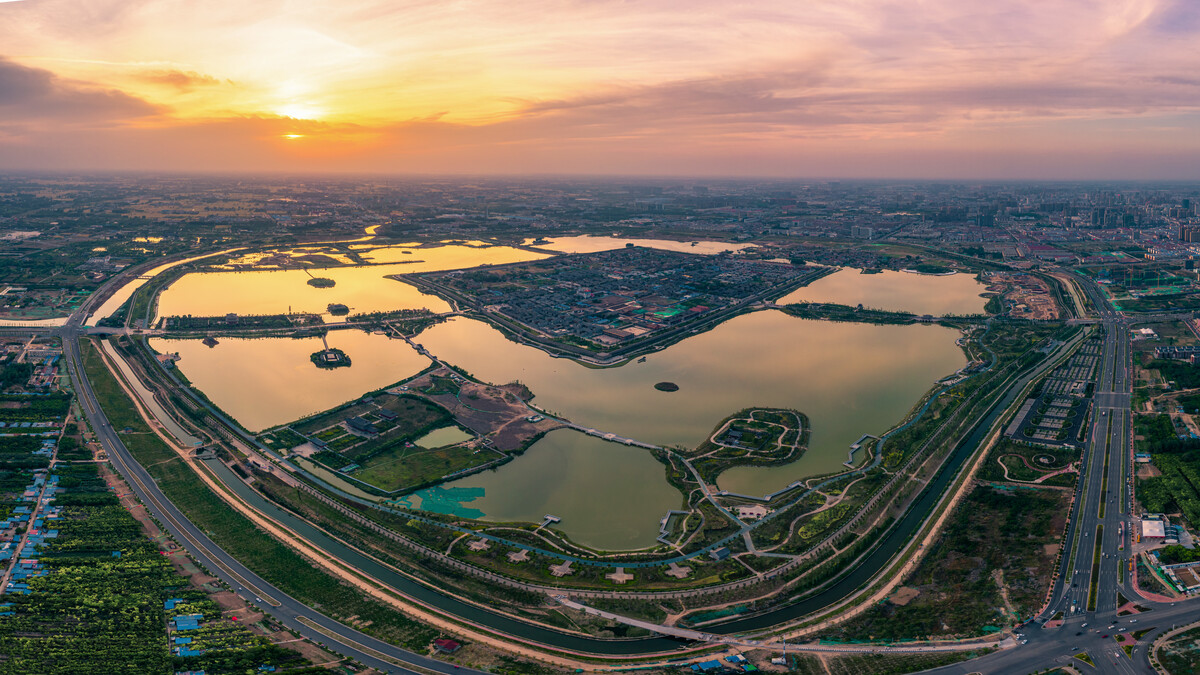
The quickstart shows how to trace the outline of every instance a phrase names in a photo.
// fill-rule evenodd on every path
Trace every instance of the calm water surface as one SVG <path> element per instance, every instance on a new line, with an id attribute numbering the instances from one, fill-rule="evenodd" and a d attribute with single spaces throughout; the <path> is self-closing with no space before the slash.
<path id="1" fill-rule="evenodd" d="M 971 275 L 961 273 L 948 276 L 937 276 L 887 270 L 877 274 L 862 274 L 858 269 L 846 268 L 822 278 L 778 300 L 778 304 L 797 302 L 827 302 L 854 306 L 860 303 L 866 307 L 891 311 L 901 311 L 938 316 L 949 314 L 982 314 L 986 299 L 978 295 L 986 290 L 986 285 L 980 283 Z"/>
<path id="2" fill-rule="evenodd" d="M 464 442 L 474 437 L 457 426 L 448 426 L 433 430 L 415 441 L 415 445 L 423 448 L 432 449 L 439 448 Z"/>
<path id="3" fill-rule="evenodd" d="M 495 471 L 487 471 L 467 477 L 436 490 L 438 496 L 457 493 L 463 497 L 461 505 L 446 509 L 425 499 L 430 491 L 420 492 L 410 497 L 411 503 L 430 510 L 459 512 L 463 509 L 478 509 L 483 520 L 540 522 L 547 513 L 561 518 L 560 528 L 580 543 L 598 548 L 620 550 L 653 546 L 658 532 L 658 522 L 668 509 L 682 508 L 682 496 L 666 482 L 664 466 L 644 450 L 612 443 L 571 430 L 561 429 L 551 432 L 522 455 Z"/>
<path id="4" fill-rule="evenodd" d="M 278 314 L 290 311 L 324 314 L 329 303 L 346 304 L 352 313 L 424 308 L 439 312 L 450 311 L 449 305 L 438 297 L 424 294 L 409 284 L 384 277 L 388 275 L 433 271 L 545 258 L 544 255 L 507 247 L 476 248 L 471 246 L 451 245 L 438 247 L 403 249 L 412 251 L 403 263 L 305 270 L 279 270 L 197 273 L 182 276 L 160 295 L 158 315 L 218 316 L 232 312 L 239 314 Z M 336 286 L 329 288 L 316 288 L 307 284 L 311 276 L 334 279 Z"/>
<path id="5" fill-rule="evenodd" d="M 177 368 L 219 407 L 251 431 L 258 431 L 328 409 L 416 374 L 431 363 L 402 342 L 352 329 L 328 332 L 328 346 L 341 349 L 351 358 L 352 364 L 349 368 L 319 369 L 310 360 L 309 355 L 324 348 L 320 338 L 274 338 L 246 339 L 219 337 L 219 343 L 212 349 L 197 340 L 150 339 L 151 348 L 161 353 L 180 353 Z"/>
<path id="6" fill-rule="evenodd" d="M 509 341 L 486 323 L 460 317 L 426 330 L 418 339 L 436 355 L 491 383 L 524 382 L 535 393 L 534 405 L 578 423 L 655 444 L 694 447 L 726 416 L 749 406 L 797 408 L 808 415 L 812 426 L 810 449 L 800 460 L 782 467 L 733 469 L 718 477 L 720 487 L 742 493 L 767 494 L 801 477 L 841 470 L 849 445 L 865 433 L 878 435 L 900 420 L 934 381 L 965 365 L 965 358 L 954 342 L 959 332 L 936 325 L 882 326 L 801 320 L 774 310 L 744 315 L 647 357 L 646 361 L 607 369 L 588 368 Z M 548 435 L 519 458 L 495 470 L 471 476 L 412 497 L 426 508 L 497 520 L 539 520 L 547 513 L 562 517 L 561 529 L 582 543 L 603 548 L 633 548 L 652 545 L 664 511 L 680 506 L 681 496 L 666 483 L 662 467 L 644 450 L 614 444 L 564 429 Z M 194 340 L 151 340 L 158 352 L 180 352 L 179 368 L 216 403 L 251 430 L 260 430 L 324 410 L 415 374 L 429 364 L 403 343 L 356 331 L 332 331 L 327 339 L 352 357 L 352 368 L 327 371 L 314 368 L 307 356 L 322 347 L 319 339 L 221 339 L 213 350 Z M 178 281 L 161 297 L 161 314 L 279 313 L 288 309 L 321 312 L 329 302 L 341 302 L 360 312 L 423 306 L 445 312 L 446 303 L 383 275 L 453 268 L 542 257 L 517 249 L 455 245 L 435 248 L 390 247 L 378 257 L 412 259 L 412 263 L 312 271 L 338 281 L 333 289 L 313 289 L 303 271 L 191 274 Z M 983 307 L 982 286 L 969 276 L 934 277 L 894 272 L 868 276 L 847 268 L 783 299 L 835 302 L 935 314 L 979 312 Z M 601 250 L 628 240 L 575 237 L 560 249 Z M 665 380 L 679 384 L 678 392 L 658 392 L 652 385 Z M 682 251 L 711 252 L 698 247 L 668 241 Z"/>
<path id="7" fill-rule="evenodd" d="M 961 349 L 954 344 L 959 332 L 934 325 L 886 326 L 801 320 L 773 310 L 743 315 L 649 357 L 646 361 L 608 369 L 594 369 L 506 340 L 498 331 L 479 321 L 458 318 L 428 329 L 417 339 L 436 355 L 484 380 L 501 384 L 519 379 L 533 390 L 535 405 L 580 424 L 658 445 L 695 447 L 727 416 L 749 406 L 789 407 L 808 414 L 813 428 L 810 450 L 798 461 L 783 467 L 731 470 L 719 478 L 720 487 L 749 494 L 767 494 L 803 476 L 839 470 L 850 445 L 864 433 L 879 434 L 900 420 L 933 382 L 966 364 Z M 665 380 L 679 384 L 678 392 L 658 392 L 652 385 Z M 581 499 L 593 498 L 580 484 Z M 510 464 L 499 472 L 516 473 Z"/>
<path id="8" fill-rule="evenodd" d="M 131 295 L 151 278 L 173 267 L 200 259 L 234 251 L 239 249 L 228 249 L 224 251 L 196 256 L 160 265 L 149 270 L 145 273 L 125 284 L 115 292 L 89 317 L 89 321 L 96 321 L 107 318 L 129 299 Z"/>
<path id="9" fill-rule="evenodd" d="M 496 246 L 480 241 L 466 241 L 434 246 L 424 246 L 414 243 L 367 249 L 360 251 L 361 257 L 374 263 L 405 263 L 409 271 L 432 271 L 465 268 L 488 264 L 501 264 L 540 259 L 546 255 L 505 246 Z"/>

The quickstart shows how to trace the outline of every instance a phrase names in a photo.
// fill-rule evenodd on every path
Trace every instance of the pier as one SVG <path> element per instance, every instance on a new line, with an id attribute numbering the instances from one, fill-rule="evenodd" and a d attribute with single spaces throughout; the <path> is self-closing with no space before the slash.
<path id="1" fill-rule="evenodd" d="M 850 468 L 854 468 L 854 456 L 862 447 L 863 443 L 869 439 L 874 439 L 877 443 L 880 439 L 876 436 L 868 434 L 864 434 L 854 443 L 850 447 L 847 461 L 842 464 Z"/>

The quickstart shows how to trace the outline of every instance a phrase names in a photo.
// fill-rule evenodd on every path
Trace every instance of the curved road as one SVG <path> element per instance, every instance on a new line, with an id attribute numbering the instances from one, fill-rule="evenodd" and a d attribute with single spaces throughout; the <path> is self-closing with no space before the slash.
<path id="1" fill-rule="evenodd" d="M 133 458 L 107 420 L 84 373 L 78 342 L 83 315 L 77 313 L 58 333 L 62 340 L 64 360 L 81 407 L 113 465 L 152 514 L 197 561 L 236 590 L 242 597 L 291 630 L 338 653 L 383 672 L 420 675 L 421 671 L 412 670 L 395 664 L 404 663 L 439 673 L 482 672 L 463 668 L 404 650 L 345 626 L 291 597 L 254 573 L 223 550 L 194 525 L 165 497 L 151 477 Z M 278 607 L 259 600 L 248 587 L 259 590 L 278 603 Z M 320 627 L 323 633 L 302 622 L 302 618 Z"/>
<path id="2" fill-rule="evenodd" d="M 1127 597 L 1136 597 L 1118 578 L 1116 564 L 1126 564 L 1116 546 L 1117 525 L 1129 503 L 1120 492 L 1125 491 L 1124 469 L 1128 464 L 1128 330 L 1117 314 L 1105 308 L 1101 317 L 1108 332 L 1101 382 L 1097 389 L 1096 408 L 1107 414 L 1094 417 L 1087 473 L 1079 480 L 1084 493 L 1076 508 L 1063 559 L 1064 573 L 1041 620 L 1071 604 L 1085 607 L 1094 539 L 1082 535 L 1073 550 L 1070 545 L 1076 530 L 1094 537 L 1095 525 L 1105 523 L 1102 553 L 1111 554 L 1100 559 L 1098 607 L 1093 613 L 1079 608 L 1061 629 L 1030 629 L 1026 645 L 944 670 L 948 672 L 1028 672 L 1061 661 L 1062 655 L 1088 649 L 1102 672 L 1137 672 L 1149 667 L 1144 654 L 1135 652 L 1139 668 L 1125 669 L 1133 662 L 1107 659 L 1117 645 L 1082 627 L 1087 621 L 1092 628 L 1115 621 L 1115 592 L 1120 587 Z M 64 358 L 81 405 L 113 463 L 139 497 L 172 534 L 198 560 L 249 599 L 254 595 L 245 587 L 258 588 L 281 604 L 258 603 L 267 613 L 301 635 L 326 644 L 341 654 L 388 672 L 414 673 L 383 658 L 442 673 L 464 672 L 460 668 L 394 647 L 327 618 L 267 583 L 214 544 L 167 500 L 145 471 L 133 459 L 109 425 L 82 371 L 78 342 L 86 312 L 80 311 L 62 328 L 53 330 L 63 340 Z M 1171 623 L 1186 623 L 1198 617 L 1194 604 L 1183 602 L 1155 607 L 1142 624 L 1157 626 L 1156 634 L 1169 629 Z M 795 613 L 805 613 L 796 605 L 708 629 L 716 633 L 758 629 Z M 681 643 L 661 638 L 619 641 L 618 653 L 632 654 L 666 650 Z M 1109 456 L 1107 491 L 1102 488 L 1104 457 Z M 1096 289 L 1083 285 L 1097 307 L 1107 307 L 1093 296 Z M 608 645 L 611 651 L 614 641 L 581 638 L 589 642 Z M 1103 520 L 1098 513 L 1101 500 L 1108 502 Z M 918 520 L 924 509 L 916 508 L 908 516 Z M 312 629 L 301 617 L 321 627 L 323 632 Z M 971 442 L 964 443 L 955 454 L 970 449 Z M 926 489 L 934 497 L 937 490 Z"/>

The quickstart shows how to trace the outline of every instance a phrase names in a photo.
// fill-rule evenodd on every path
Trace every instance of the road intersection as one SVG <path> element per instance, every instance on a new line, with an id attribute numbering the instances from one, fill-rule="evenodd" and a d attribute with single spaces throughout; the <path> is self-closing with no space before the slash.
<path id="1" fill-rule="evenodd" d="M 986 657 L 937 670 L 948 673 L 1026 673 L 1071 663 L 1082 665 L 1073 655 L 1086 652 L 1096 664 L 1096 673 L 1151 673 L 1146 644 L 1162 633 L 1200 618 L 1200 606 L 1190 601 L 1158 603 L 1143 599 L 1132 589 L 1128 563 L 1132 552 L 1131 486 L 1130 331 L 1129 321 L 1108 307 L 1099 290 L 1085 280 L 1079 283 L 1099 312 L 1098 322 L 1104 330 L 1103 358 L 1095 392 L 1089 440 L 1082 459 L 1083 466 L 1061 560 L 1061 568 L 1045 608 L 1019 632 L 1017 644 Z M 158 520 L 202 564 L 287 627 L 342 654 L 386 672 L 465 672 L 453 665 L 394 647 L 343 625 L 298 602 L 253 573 L 209 539 L 173 506 L 142 467 L 136 463 L 108 422 L 84 374 L 78 339 L 86 334 L 87 310 L 82 308 L 61 327 L 25 328 L 20 331 L 56 334 L 63 342 L 64 360 L 83 411 L 115 467 Z M 1152 628 L 1128 657 L 1112 636 L 1124 632 L 1132 633 L 1143 628 Z M 1141 615 L 1118 617 L 1117 593 L 1152 610 Z"/>
<path id="2" fill-rule="evenodd" d="M 1090 433 L 1058 575 L 1045 608 L 1021 630 L 1021 641 L 1016 647 L 983 658 L 933 671 L 940 673 L 1026 673 L 1068 664 L 1091 673 L 1152 673 L 1147 646 L 1161 633 L 1200 619 L 1200 599 L 1161 604 L 1143 598 L 1133 589 L 1130 568 L 1133 529 L 1131 468 L 1132 464 L 1130 395 L 1132 362 L 1129 320 L 1113 310 L 1092 282 L 1080 279 L 1080 284 L 1098 312 L 1105 339 L 1099 376 L 1096 385 Z M 1150 628 L 1128 657 L 1115 636 Z M 1118 617 L 1118 594 L 1152 611 Z M 1096 667 L 1088 670 L 1074 655 L 1087 652 Z"/>

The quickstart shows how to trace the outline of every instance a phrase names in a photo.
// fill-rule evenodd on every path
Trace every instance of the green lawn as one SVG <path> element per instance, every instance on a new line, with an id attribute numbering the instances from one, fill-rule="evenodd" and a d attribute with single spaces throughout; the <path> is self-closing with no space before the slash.
<path id="1" fill-rule="evenodd" d="M 98 401 L 108 414 L 108 418 L 113 428 L 119 431 L 126 428 L 136 431 L 150 431 L 149 427 L 145 424 L 132 405 L 112 405 L 114 402 L 129 401 L 120 385 L 107 369 L 98 350 L 89 339 L 80 342 L 86 374 Z M 112 412 L 108 412 L 111 405 Z"/>
<path id="2" fill-rule="evenodd" d="M 1194 675 L 1200 673 L 1200 627 L 1182 633 L 1167 641 L 1163 644 L 1158 653 L 1158 659 L 1171 675 Z"/>
<path id="3" fill-rule="evenodd" d="M 315 437 L 326 442 L 331 441 L 346 434 L 346 430 L 339 426 L 329 428 L 314 434 Z"/>
<path id="4" fill-rule="evenodd" d="M 378 488 L 389 492 L 405 488 L 411 488 L 438 480 L 445 475 L 492 461 L 500 457 L 496 452 L 484 450 L 476 454 L 472 448 L 454 447 L 430 450 L 418 447 L 405 448 L 403 442 L 397 443 L 369 459 L 354 473 L 354 477 Z"/>
<path id="5" fill-rule="evenodd" d="M 305 442 L 304 438 L 287 427 L 259 436 L 259 440 L 269 447 L 274 450 L 288 450 Z"/>
<path id="6" fill-rule="evenodd" d="M 429 431 L 444 425 L 451 421 L 451 416 L 446 410 L 432 403 L 416 397 L 383 395 L 375 398 L 375 403 L 399 416 L 394 420 L 395 426 L 386 433 L 355 447 L 346 454 L 348 458 L 364 466 L 377 454 L 382 454 L 390 450 L 396 444 L 403 445 L 403 441 L 414 441 Z"/>

